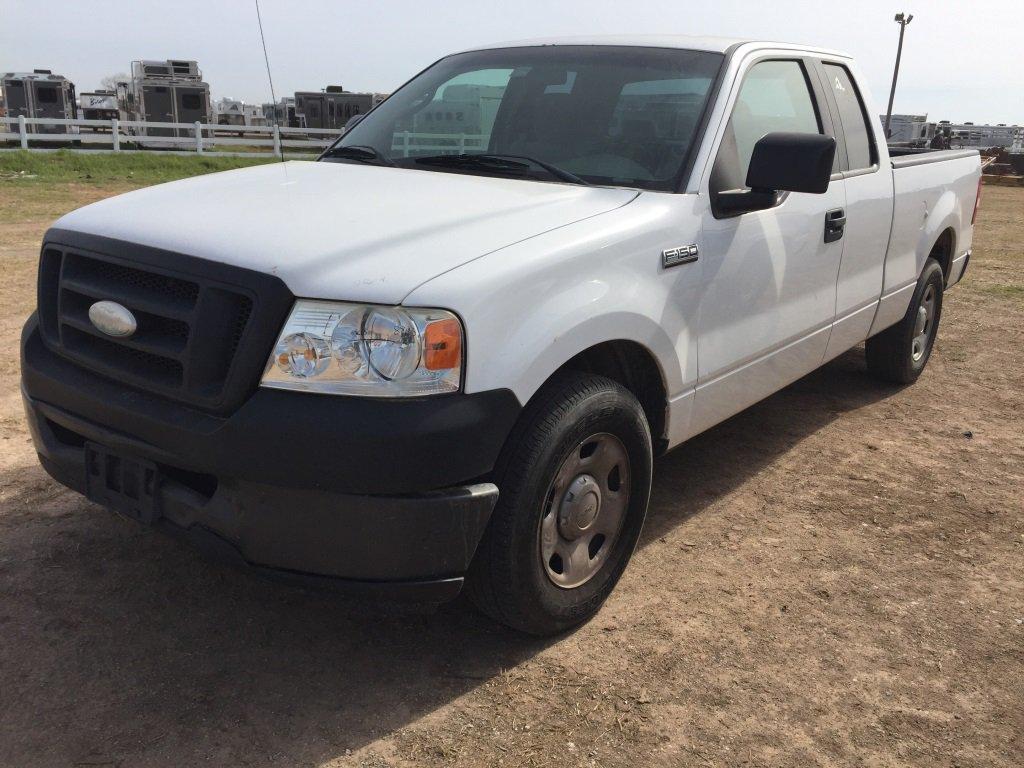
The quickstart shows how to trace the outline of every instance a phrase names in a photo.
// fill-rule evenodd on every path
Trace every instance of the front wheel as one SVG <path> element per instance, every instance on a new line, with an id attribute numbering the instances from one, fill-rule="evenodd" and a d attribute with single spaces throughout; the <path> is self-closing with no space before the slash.
<path id="1" fill-rule="evenodd" d="M 511 436 L 496 471 L 500 497 L 467 578 L 467 592 L 477 607 L 495 619 L 518 630 L 539 635 L 555 633 L 584 622 L 598 610 L 624 571 L 638 540 L 646 512 L 651 483 L 652 447 L 648 424 L 638 400 L 620 384 L 601 376 L 570 372 L 548 383 L 531 403 Z"/>
<path id="2" fill-rule="evenodd" d="M 866 341 L 866 357 L 868 370 L 878 378 L 900 384 L 911 384 L 919 377 L 928 362 L 936 337 L 941 316 L 944 282 L 943 271 L 936 260 L 929 258 L 926 262 L 906 314 L 900 322 Z"/>

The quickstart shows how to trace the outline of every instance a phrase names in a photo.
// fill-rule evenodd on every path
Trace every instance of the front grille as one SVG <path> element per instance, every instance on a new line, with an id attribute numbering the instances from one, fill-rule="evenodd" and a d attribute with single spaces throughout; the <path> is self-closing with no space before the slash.
<path id="1" fill-rule="evenodd" d="M 39 277 L 39 309 L 43 339 L 51 348 L 80 365 L 127 384 L 210 410 L 223 410 L 236 406 L 255 386 L 280 323 L 291 296 L 277 278 L 162 251 L 121 244 L 131 258 L 48 242 L 42 250 Z M 137 331 L 128 338 L 111 337 L 98 330 L 88 318 L 89 307 L 101 300 L 112 300 L 130 309 L 137 322 Z M 261 296 L 272 318 L 257 323 L 254 309 Z M 188 271 L 173 269 L 176 264 L 192 268 Z M 238 283 L 222 280 L 223 276 L 238 278 Z"/>

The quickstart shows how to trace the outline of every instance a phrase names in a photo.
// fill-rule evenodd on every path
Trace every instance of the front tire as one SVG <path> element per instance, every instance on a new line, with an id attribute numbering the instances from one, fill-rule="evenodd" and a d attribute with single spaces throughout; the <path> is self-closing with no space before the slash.
<path id="1" fill-rule="evenodd" d="M 944 282 L 942 269 L 936 260 L 929 258 L 926 262 L 906 314 L 897 324 L 868 339 L 866 343 L 866 359 L 869 372 L 880 379 L 899 384 L 913 384 L 923 371 L 929 359 L 936 337 L 941 317 Z"/>
<path id="2" fill-rule="evenodd" d="M 469 597 L 481 611 L 516 630 L 538 635 L 554 634 L 582 623 L 596 613 L 621 576 L 635 548 L 646 513 L 651 483 L 652 445 L 648 424 L 638 400 L 620 384 L 601 376 L 568 371 L 547 384 L 530 403 L 513 432 L 495 471 L 500 497 L 472 564 L 466 586 Z"/>

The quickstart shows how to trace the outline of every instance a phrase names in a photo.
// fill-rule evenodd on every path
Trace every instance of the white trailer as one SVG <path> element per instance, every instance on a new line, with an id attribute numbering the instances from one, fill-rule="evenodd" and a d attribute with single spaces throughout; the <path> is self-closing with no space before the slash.
<path id="1" fill-rule="evenodd" d="M 119 117 L 119 105 L 116 91 L 100 90 L 93 92 L 83 92 L 79 98 L 79 106 L 83 119 L 92 120 L 111 120 Z"/>

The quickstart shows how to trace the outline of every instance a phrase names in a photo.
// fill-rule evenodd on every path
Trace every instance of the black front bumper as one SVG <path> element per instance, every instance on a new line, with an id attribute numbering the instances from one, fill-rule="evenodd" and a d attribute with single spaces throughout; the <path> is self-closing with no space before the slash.
<path id="1" fill-rule="evenodd" d="M 497 487 L 476 481 L 491 470 L 521 407 L 511 391 L 499 391 L 398 401 L 316 395 L 257 389 L 234 414 L 223 416 L 206 413 L 99 376 L 54 354 L 43 344 L 35 316 L 26 324 L 22 338 L 22 386 L 29 426 L 43 467 L 59 482 L 79 492 L 86 493 L 86 443 L 96 443 L 124 455 L 155 463 L 160 470 L 157 527 L 192 540 L 207 552 L 270 575 L 346 589 L 441 600 L 455 597 L 496 501 Z"/>

